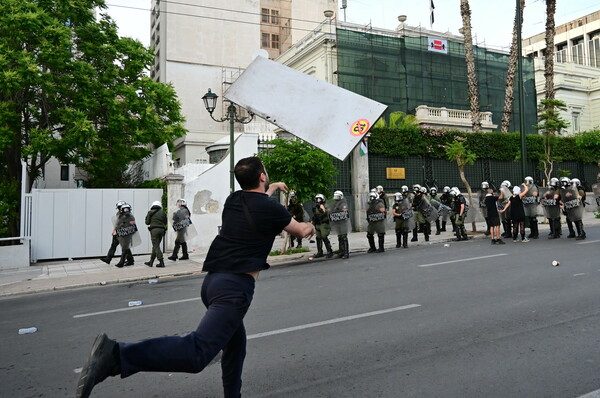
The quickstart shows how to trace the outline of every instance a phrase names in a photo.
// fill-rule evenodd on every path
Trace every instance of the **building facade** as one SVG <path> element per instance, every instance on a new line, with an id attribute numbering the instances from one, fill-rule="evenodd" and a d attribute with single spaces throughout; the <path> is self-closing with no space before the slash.
<path id="1" fill-rule="evenodd" d="M 572 135 L 580 132 L 600 128 L 600 10 L 592 13 L 559 26 L 555 30 L 555 50 L 554 77 L 555 98 L 564 101 L 568 109 L 560 115 L 571 125 L 562 132 L 563 135 Z M 544 32 L 523 40 L 523 54 L 534 60 L 536 89 L 538 101 L 545 98 L 544 56 L 546 45 Z"/>
<path id="2" fill-rule="evenodd" d="M 204 108 L 201 98 L 209 89 L 219 96 L 219 104 L 213 115 L 217 120 L 224 115 L 227 104 L 223 99 L 223 93 L 251 62 L 257 54 L 266 52 L 271 59 L 276 57 L 311 31 L 324 20 L 324 10 L 338 10 L 337 0 L 237 0 L 226 2 L 214 0 L 190 0 L 183 3 L 157 0 L 153 0 L 151 18 L 151 43 L 156 55 L 151 75 L 155 80 L 165 83 L 172 83 L 178 95 L 186 121 L 187 135 L 176 140 L 173 157 L 177 165 L 209 162 L 209 157 L 205 147 L 229 135 L 229 124 L 214 122 Z M 257 120 L 250 129 L 267 134 L 272 131 L 271 125 Z M 244 129 L 242 125 L 236 124 L 236 129 Z"/>

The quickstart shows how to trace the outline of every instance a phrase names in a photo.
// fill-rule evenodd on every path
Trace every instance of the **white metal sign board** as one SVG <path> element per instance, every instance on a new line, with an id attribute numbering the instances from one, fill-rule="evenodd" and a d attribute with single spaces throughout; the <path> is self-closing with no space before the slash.
<path id="1" fill-rule="evenodd" d="M 224 97 L 318 148 L 343 161 L 385 110 L 387 106 L 347 90 L 323 81 L 265 58 L 258 56 L 224 94 Z"/>

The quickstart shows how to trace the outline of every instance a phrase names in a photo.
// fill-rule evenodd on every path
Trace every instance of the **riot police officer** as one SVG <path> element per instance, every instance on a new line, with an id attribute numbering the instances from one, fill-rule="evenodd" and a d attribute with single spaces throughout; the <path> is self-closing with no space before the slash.
<path id="1" fill-rule="evenodd" d="M 127 261 L 128 258 L 133 258 L 131 250 L 133 239 L 133 235 L 137 233 L 137 228 L 135 218 L 131 212 L 131 205 L 126 203 L 121 205 L 119 215 L 116 221 L 115 230 L 121 249 L 121 254 L 120 261 L 114 266 L 121 268 L 126 265 L 132 265 L 134 261 Z"/>
<path id="2" fill-rule="evenodd" d="M 414 184 L 412 188 L 412 193 L 411 202 L 413 206 L 413 217 L 415 220 L 415 226 L 412 231 L 412 237 L 411 242 L 415 242 L 418 241 L 418 234 L 420 225 L 419 221 L 421 220 L 421 215 L 420 215 L 418 210 L 416 208 L 415 210 L 414 201 L 418 194 L 420 194 L 421 187 L 420 184 Z"/>
<path id="3" fill-rule="evenodd" d="M 453 196 L 453 212 L 455 215 L 456 237 L 457 241 L 467 240 L 468 238 L 466 230 L 464 224 L 464 220 L 468 211 L 468 206 L 464 197 L 457 187 L 453 187 L 451 191 L 451 195 Z"/>
<path id="4" fill-rule="evenodd" d="M 446 232 L 446 228 L 447 220 L 450 214 L 452 203 L 452 197 L 450 193 L 450 186 L 444 186 L 443 191 L 440 197 L 441 208 L 440 211 L 442 218 L 441 228 L 440 231 L 442 232 Z M 450 216 L 452 228 L 452 232 L 455 232 L 454 220 Z"/>
<path id="5" fill-rule="evenodd" d="M 150 232 L 152 247 L 151 257 L 149 261 L 144 264 L 152 268 L 155 258 L 159 261 L 157 267 L 164 267 L 163 254 L 160 247 L 161 242 L 165 233 L 165 227 L 168 221 L 166 213 L 162 210 L 162 205 L 160 201 L 154 201 L 145 218 L 145 222 Z"/>
<path id="6" fill-rule="evenodd" d="M 440 235 L 441 231 L 440 218 L 440 213 L 442 209 L 439 196 L 438 197 L 438 192 L 437 187 L 433 186 L 432 186 L 429 191 L 429 198 L 428 198 L 432 206 L 438 211 L 438 215 L 435 219 L 436 231 L 435 235 Z"/>
<path id="7" fill-rule="evenodd" d="M 569 180 L 570 184 L 561 188 L 561 200 L 567 219 L 567 224 L 571 223 L 570 228 L 572 228 L 572 223 L 574 223 L 577 230 L 577 235 L 576 240 L 583 240 L 586 238 L 586 234 L 583 228 L 583 221 L 582 221 L 584 210 L 583 202 L 585 199 L 585 193 L 578 184 L 579 180 L 575 178 L 575 181 Z"/>
<path id="8" fill-rule="evenodd" d="M 392 208 L 392 213 L 395 222 L 396 244 L 396 248 L 401 248 L 399 247 L 407 248 L 408 238 L 408 232 L 414 228 L 414 221 L 413 217 L 412 204 L 410 200 L 400 192 L 395 192 L 394 197 L 395 201 Z"/>
<path id="9" fill-rule="evenodd" d="M 189 259 L 186 239 L 188 227 L 192 224 L 190 216 L 192 215 L 187 206 L 187 202 L 184 198 L 177 201 L 178 210 L 172 215 L 173 229 L 178 233 L 175 242 L 175 246 L 172 255 L 168 257 L 168 259 L 174 261 L 178 260 L 178 255 L 179 248 L 182 248 L 182 255 L 179 260 L 186 260 Z"/>
<path id="10" fill-rule="evenodd" d="M 112 238 L 111 245 L 107 254 L 105 257 L 99 259 L 107 264 L 111 264 L 110 263 L 115 254 L 116 250 L 119 245 L 118 237 L 115 230 L 116 224 L 117 219 L 120 214 L 121 206 L 127 203 L 125 201 L 119 200 L 116 204 L 116 215 L 112 219 L 113 227 L 112 234 Z M 131 256 L 126 259 L 126 265 L 133 265 L 134 261 L 133 256 Z"/>
<path id="11" fill-rule="evenodd" d="M 497 204 L 499 209 L 504 208 L 512 195 L 511 189 L 511 184 L 509 180 L 505 180 L 501 183 L 500 190 L 500 194 L 499 199 Z M 511 211 L 510 207 L 505 211 L 500 214 L 500 219 L 503 226 L 504 232 L 501 236 L 507 238 L 512 238 L 512 228 Z"/>
<path id="12" fill-rule="evenodd" d="M 317 194 L 314 199 L 316 204 L 313 208 L 313 213 L 312 222 L 315 227 L 316 231 L 317 254 L 313 257 L 319 258 L 324 256 L 323 251 L 323 244 L 324 242 L 327 252 L 327 258 L 331 258 L 333 254 L 330 242 L 328 238 L 330 233 L 329 216 L 329 211 L 325 205 L 325 196 L 322 194 Z"/>
<path id="13" fill-rule="evenodd" d="M 527 192 L 522 199 L 525 215 L 528 221 L 530 230 L 530 235 L 529 233 L 528 238 L 533 239 L 539 239 L 539 234 L 537 217 L 538 195 L 539 195 L 538 188 L 535 184 L 532 177 L 528 176 L 529 177 L 525 177 L 523 185 L 527 187 Z"/>
<path id="14" fill-rule="evenodd" d="M 377 193 L 379 198 L 383 200 L 386 211 L 386 213 L 389 208 L 389 201 L 387 195 L 384 191 L 383 186 L 379 185 L 376 187 L 376 191 Z"/>
<path id="15" fill-rule="evenodd" d="M 571 180 L 567 177 L 561 177 L 559 181 L 560 183 L 560 190 L 561 202 L 564 204 L 566 200 L 564 197 L 565 193 L 570 189 L 571 184 Z M 569 231 L 567 238 L 575 238 L 576 236 L 572 221 L 570 218 L 566 208 L 563 208 L 563 213 L 565 216 L 567 227 Z"/>
<path id="16" fill-rule="evenodd" d="M 342 191 L 336 190 L 333 195 L 334 203 L 329 214 L 331 232 L 337 234 L 338 239 L 339 251 L 338 258 L 342 258 L 346 259 L 349 258 L 349 245 L 347 236 L 351 229 L 350 215 L 348 205 L 345 199 Z"/>
<path id="17" fill-rule="evenodd" d="M 369 192 L 369 202 L 367 212 L 367 222 L 368 220 L 367 235 L 369 246 L 368 253 L 379 252 L 384 252 L 385 224 L 385 214 L 386 212 L 383 200 L 379 198 L 378 194 L 375 192 Z M 379 248 L 376 250 L 374 236 L 377 233 L 378 237 Z"/>
<path id="18" fill-rule="evenodd" d="M 303 222 L 304 218 L 304 209 L 301 203 L 297 203 L 297 197 L 295 192 L 290 192 L 289 197 L 289 203 L 287 208 L 289 212 L 292 216 L 297 222 Z M 296 238 L 291 233 L 290 236 L 290 247 L 294 247 L 294 243 L 295 239 L 297 239 L 297 247 L 302 249 L 302 238 Z"/>
<path id="19" fill-rule="evenodd" d="M 558 179 L 554 178 L 550 180 L 548 189 L 543 196 L 541 202 L 544 213 L 549 222 L 550 232 L 548 239 L 555 239 L 560 238 L 560 213 L 559 198 Z"/>
<path id="20" fill-rule="evenodd" d="M 483 181 L 481 184 L 481 188 L 479 194 L 478 193 L 479 204 L 479 208 L 484 219 L 486 223 L 486 230 L 485 234 L 487 237 L 490 233 L 490 225 L 488 217 L 488 213 L 485 201 L 485 198 L 487 194 L 487 191 L 489 187 L 489 183 L 487 181 Z"/>
<path id="21" fill-rule="evenodd" d="M 415 192 L 415 196 L 413 200 L 413 215 L 419 231 L 423 233 L 426 242 L 429 241 L 429 237 L 431 233 L 431 227 L 430 220 L 437 218 L 437 212 L 426 197 L 427 189 L 426 187 L 420 187 L 419 191 Z"/>

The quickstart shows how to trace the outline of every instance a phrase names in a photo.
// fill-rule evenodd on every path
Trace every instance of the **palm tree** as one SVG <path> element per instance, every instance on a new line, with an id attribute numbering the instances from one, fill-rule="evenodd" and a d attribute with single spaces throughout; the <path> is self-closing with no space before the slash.
<path id="1" fill-rule="evenodd" d="M 471 13 L 468 0 L 460 0 L 460 9 L 463 22 L 463 31 L 467 71 L 468 89 L 468 94 L 471 112 L 472 130 L 475 132 L 480 131 L 481 126 L 480 117 L 479 97 L 474 55 L 473 49 L 471 29 Z"/>
<path id="2" fill-rule="evenodd" d="M 554 46 L 555 26 L 556 0 L 546 0 L 546 34 L 545 36 L 546 46 L 544 54 L 545 56 L 545 69 L 544 73 L 545 79 L 545 99 L 554 99 L 555 95 L 553 77 L 554 79 Z"/>
<path id="3" fill-rule="evenodd" d="M 525 6 L 525 0 L 520 0 L 520 16 L 521 26 L 517 26 L 518 19 L 516 14 L 513 30 L 513 36 L 509 56 L 505 93 L 503 116 L 501 126 L 501 131 L 505 133 L 509 131 L 512 114 L 512 109 L 514 98 L 514 87 L 517 64 L 517 57 L 521 55 L 518 52 L 518 45 L 517 41 L 518 33 L 518 29 L 522 29 L 523 14 L 523 10 Z"/>

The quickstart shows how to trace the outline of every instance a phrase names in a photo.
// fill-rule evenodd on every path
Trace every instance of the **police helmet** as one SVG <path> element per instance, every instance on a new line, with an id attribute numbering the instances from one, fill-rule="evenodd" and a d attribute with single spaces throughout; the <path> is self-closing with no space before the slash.
<path id="1" fill-rule="evenodd" d="M 315 202 L 320 203 L 324 203 L 325 201 L 325 196 L 322 194 L 317 194 L 315 197 Z"/>
<path id="2" fill-rule="evenodd" d="M 396 192 L 394 195 L 396 201 L 399 201 L 403 199 L 403 196 L 401 192 Z"/>
<path id="3" fill-rule="evenodd" d="M 571 183 L 576 185 L 578 187 L 582 186 L 581 185 L 581 181 L 577 178 L 572 178 L 571 181 Z"/>
<path id="4" fill-rule="evenodd" d="M 556 178 L 552 178 L 549 182 L 549 186 L 552 187 L 556 188 L 558 185 L 558 179 Z"/>
<path id="5" fill-rule="evenodd" d="M 369 194 L 370 201 L 371 200 L 373 200 L 378 198 L 378 194 L 374 191 L 371 191 Z"/>
<path id="6" fill-rule="evenodd" d="M 451 194 L 453 194 L 453 196 L 457 196 L 461 194 L 459 189 L 457 187 L 453 187 L 451 191 Z"/>
<path id="7" fill-rule="evenodd" d="M 121 206 L 124 206 L 122 205 L 126 204 L 126 202 L 121 200 L 119 200 L 116 204 L 116 209 L 120 210 Z"/>
<path id="8" fill-rule="evenodd" d="M 408 192 L 409 190 L 408 186 L 404 185 L 401 187 L 401 191 L 404 192 Z"/>
<path id="9" fill-rule="evenodd" d="M 511 185 L 510 181 L 506 180 L 505 180 L 501 183 L 501 187 L 504 187 L 509 188 Z"/>
<path id="10" fill-rule="evenodd" d="M 177 204 L 180 204 L 182 206 L 187 206 L 187 201 L 184 199 L 179 199 L 177 202 Z"/>
<path id="11" fill-rule="evenodd" d="M 414 184 L 413 186 L 413 190 L 416 194 L 416 192 L 420 191 L 421 186 L 418 184 Z"/>
<path id="12" fill-rule="evenodd" d="M 333 198 L 336 200 L 342 200 L 344 197 L 343 192 L 339 190 L 336 190 L 333 194 Z"/>
<path id="13" fill-rule="evenodd" d="M 290 199 L 292 197 L 296 197 L 296 195 L 295 191 L 291 191 L 289 194 Z"/>
<path id="14" fill-rule="evenodd" d="M 525 184 L 530 184 L 530 185 L 534 183 L 534 181 L 532 177 L 528 176 L 524 179 Z"/>
<path id="15" fill-rule="evenodd" d="M 383 186 L 379 185 L 376 187 L 377 192 L 382 192 L 383 190 Z"/>
<path id="16" fill-rule="evenodd" d="M 431 195 L 435 195 L 437 192 L 437 187 L 434 186 L 430 188 L 430 191 Z"/>
<path id="17" fill-rule="evenodd" d="M 426 194 L 428 190 L 427 189 L 427 188 L 423 186 L 423 187 L 420 188 L 420 192 L 424 194 Z"/>
<path id="18" fill-rule="evenodd" d="M 560 180 L 560 185 L 564 187 L 567 187 L 569 184 L 570 186 L 571 180 L 567 177 L 561 177 Z"/>
<path id="19" fill-rule="evenodd" d="M 489 187 L 489 183 L 487 181 L 483 181 L 481 184 L 481 188 L 484 189 L 490 188 Z"/>
<path id="20" fill-rule="evenodd" d="M 162 208 L 162 203 L 159 201 L 154 201 L 151 206 L 152 207 L 157 206 L 161 208 Z"/>
<path id="21" fill-rule="evenodd" d="M 121 213 L 126 213 L 131 212 L 131 205 L 127 203 L 125 203 L 121 205 L 120 210 Z"/>
<path id="22" fill-rule="evenodd" d="M 443 191 L 445 193 L 450 193 L 450 187 L 448 186 L 444 186 Z"/>

